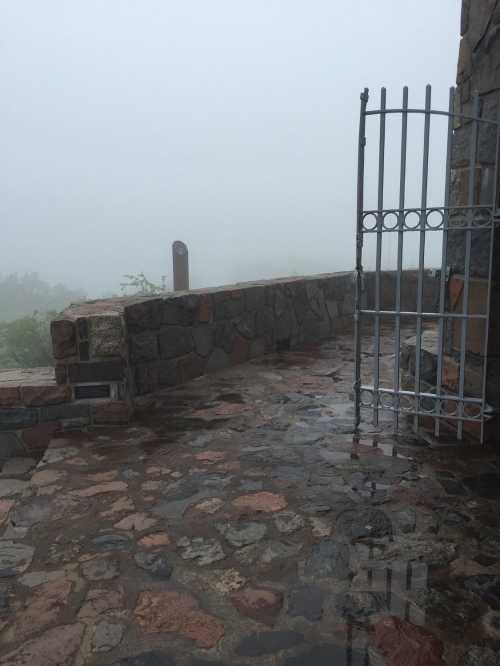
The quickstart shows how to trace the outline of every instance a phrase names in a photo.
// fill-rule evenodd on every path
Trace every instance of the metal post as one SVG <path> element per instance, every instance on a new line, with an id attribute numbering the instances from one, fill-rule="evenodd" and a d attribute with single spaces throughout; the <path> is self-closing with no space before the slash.
<path id="1" fill-rule="evenodd" d="M 354 386 L 355 408 L 355 432 L 358 432 L 360 423 L 361 381 L 361 326 L 360 315 L 362 291 L 363 270 L 362 263 L 363 235 L 364 177 L 364 167 L 366 138 L 365 134 L 366 126 L 366 111 L 369 95 L 368 87 L 361 94 L 358 146 L 358 171 L 357 194 L 356 261 L 355 312 L 354 316 L 355 334 L 355 377 Z"/>
<path id="2" fill-rule="evenodd" d="M 435 412 L 438 416 L 435 419 L 435 437 L 438 438 L 440 434 L 441 401 L 439 397 L 442 391 L 443 358 L 444 352 L 444 332 L 445 320 L 444 316 L 446 301 L 447 248 L 448 242 L 449 211 L 451 176 L 451 161 L 453 141 L 453 114 L 455 89 L 452 86 L 449 93 L 449 108 L 446 159 L 445 184 L 443 224 L 442 255 L 440 281 L 439 312 L 437 356 L 436 397 Z"/>
<path id="3" fill-rule="evenodd" d="M 373 424 L 378 426 L 379 400 L 380 366 L 380 326 L 381 266 L 382 244 L 383 214 L 384 186 L 385 152 L 385 138 L 386 118 L 385 114 L 386 106 L 386 89 L 382 87 L 381 92 L 379 147 L 378 186 L 377 221 L 376 252 L 374 310 L 375 308 L 374 322 L 374 374 L 373 397 Z"/>
<path id="4" fill-rule="evenodd" d="M 399 203 L 398 220 L 398 235 L 396 279 L 395 314 L 395 338 L 394 349 L 395 353 L 394 368 L 394 385 L 395 393 L 393 397 L 394 418 L 394 430 L 397 431 L 399 426 L 399 414 L 400 402 L 399 398 L 400 380 L 400 348 L 401 326 L 401 279 L 403 255 L 403 233 L 405 216 L 404 212 L 406 179 L 407 137 L 408 113 L 408 88 L 406 85 L 403 89 L 401 146 L 400 173 Z"/>
<path id="5" fill-rule="evenodd" d="M 425 111 L 424 134 L 424 142 L 422 176 L 421 210 L 419 227 L 420 231 L 419 238 L 419 261 L 418 270 L 417 303 L 416 340 L 415 377 L 415 413 L 413 426 L 415 431 L 418 431 L 419 422 L 420 400 L 419 396 L 420 390 L 421 358 L 422 316 L 425 261 L 426 210 L 427 204 L 428 171 L 429 151 L 431 96 L 431 85 L 426 85 Z"/>

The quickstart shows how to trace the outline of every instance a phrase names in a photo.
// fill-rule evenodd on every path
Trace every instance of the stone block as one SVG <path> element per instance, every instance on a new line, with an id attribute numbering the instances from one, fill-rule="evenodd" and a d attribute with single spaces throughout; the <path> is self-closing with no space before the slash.
<path id="1" fill-rule="evenodd" d="M 60 424 L 57 422 L 47 422 L 45 423 L 39 423 L 38 425 L 24 429 L 20 433 L 25 446 L 28 452 L 44 451 L 48 446 L 55 433 L 60 429 Z"/>
<path id="2" fill-rule="evenodd" d="M 89 345 L 88 341 L 84 341 L 79 343 L 78 348 L 78 353 L 80 361 L 88 361 L 90 356 Z"/>
<path id="3" fill-rule="evenodd" d="M 292 320 L 291 315 L 289 311 L 285 311 L 281 316 L 276 318 L 275 324 L 275 328 L 274 337 L 277 342 L 290 339 L 292 335 Z"/>
<path id="4" fill-rule="evenodd" d="M 461 13 L 460 28 L 460 33 L 463 37 L 468 30 L 469 24 L 470 0 L 463 0 L 462 3 Z"/>
<path id="5" fill-rule="evenodd" d="M 38 411 L 32 408 L 16 407 L 11 408 L 0 408 L 0 431 L 5 430 L 16 430 L 29 427 L 35 425 L 38 421 Z"/>
<path id="6" fill-rule="evenodd" d="M 22 404 L 27 407 L 34 407 L 58 404 L 70 401 L 72 396 L 70 385 L 59 385 L 58 384 L 45 386 L 21 386 L 21 396 Z"/>
<path id="7" fill-rule="evenodd" d="M 209 323 L 213 321 L 213 310 L 214 310 L 211 296 L 208 294 L 202 294 L 200 297 L 198 309 L 198 314 L 197 319 L 199 323 Z"/>
<path id="8" fill-rule="evenodd" d="M 26 448 L 21 438 L 17 432 L 0 432 L 0 460 L 3 461 L 14 457 L 25 456 L 27 452 Z"/>
<path id="9" fill-rule="evenodd" d="M 178 359 L 173 359 L 171 360 L 163 360 L 158 362 L 158 379 L 159 383 L 162 388 L 166 387 L 170 387 L 175 385 L 179 383 L 178 373 L 177 368 Z"/>
<path id="10" fill-rule="evenodd" d="M 257 336 L 266 338 L 266 340 L 270 340 L 272 342 L 274 338 L 275 318 L 271 308 L 267 307 L 261 311 L 258 311 L 256 317 L 256 332 Z"/>
<path id="11" fill-rule="evenodd" d="M 263 286 L 257 286 L 253 287 L 246 288 L 244 293 L 245 299 L 245 305 L 247 311 L 256 311 L 260 310 L 264 308 L 266 304 L 266 300 L 265 289 Z"/>
<path id="12" fill-rule="evenodd" d="M 126 306 L 124 314 L 128 331 L 132 333 L 138 333 L 146 329 L 153 330 L 159 329 L 162 322 L 163 300 L 160 298 L 151 298 Z"/>
<path id="13" fill-rule="evenodd" d="M 61 318 L 59 319 L 52 320 L 50 327 L 53 351 L 54 359 L 63 359 L 77 355 L 76 327 L 74 322 L 68 319 Z"/>
<path id="14" fill-rule="evenodd" d="M 233 347 L 234 340 L 235 334 L 234 328 L 232 323 L 227 321 L 221 321 L 216 323 L 215 338 L 215 345 L 223 349 L 226 353 L 230 353 Z"/>
<path id="15" fill-rule="evenodd" d="M 231 360 L 228 354 L 222 349 L 216 348 L 212 353 L 209 358 L 206 367 L 206 372 L 214 372 L 223 369 L 227 367 L 231 364 Z"/>
<path id="16" fill-rule="evenodd" d="M 297 320 L 300 325 L 309 314 L 309 302 L 305 286 L 304 284 L 299 283 L 292 286 L 292 304 L 295 314 Z"/>
<path id="17" fill-rule="evenodd" d="M 84 417 L 88 418 L 90 413 L 90 407 L 88 403 L 80 403 L 70 402 L 52 406 L 42 407 L 39 411 L 39 418 L 41 422 L 59 421 L 63 419 L 79 418 Z"/>
<path id="18" fill-rule="evenodd" d="M 284 288 L 277 285 L 274 291 L 274 300 L 273 305 L 274 309 L 274 313 L 277 318 L 281 317 L 288 309 L 288 304 Z"/>
<path id="19" fill-rule="evenodd" d="M 329 317 L 332 322 L 339 316 L 339 309 L 338 304 L 336 300 L 327 300 L 326 302 L 326 306 L 327 312 Z"/>
<path id="20" fill-rule="evenodd" d="M 122 318 L 118 315 L 101 315 L 88 318 L 89 326 L 90 346 L 89 344 L 90 357 L 93 359 L 125 356 L 124 343 L 124 328 Z"/>
<path id="21" fill-rule="evenodd" d="M 245 310 L 245 300 L 243 290 L 240 289 L 232 291 L 226 290 L 214 293 L 215 315 L 216 321 L 227 319 L 232 319 L 242 314 Z"/>
<path id="22" fill-rule="evenodd" d="M 121 381 L 124 379 L 126 368 L 124 360 L 108 360 L 97 362 L 71 364 L 67 366 L 67 371 L 68 379 L 71 384 L 116 381 Z"/>
<path id="23" fill-rule="evenodd" d="M 125 424 L 129 422 L 133 413 L 133 408 L 130 402 L 120 401 L 103 401 L 92 405 L 92 422 L 96 425 L 102 425 Z"/>
<path id="24" fill-rule="evenodd" d="M 20 391 L 18 386 L 6 385 L 0 385 L 0 407 L 7 407 L 20 406 L 21 402 L 21 398 Z"/>
<path id="25" fill-rule="evenodd" d="M 155 360 L 159 358 L 159 348 L 158 335 L 155 331 L 149 330 L 143 330 L 142 332 L 131 335 L 129 339 L 130 356 L 133 363 Z"/>
<path id="26" fill-rule="evenodd" d="M 162 359 L 169 359 L 184 355 L 193 350 L 193 336 L 190 328 L 179 326 L 169 326 L 161 328 L 159 336 L 160 354 Z"/>
<path id="27" fill-rule="evenodd" d="M 183 383 L 200 376 L 204 374 L 206 360 L 195 353 L 191 353 L 178 359 L 177 364 L 177 378 L 178 382 Z"/>
<path id="28" fill-rule="evenodd" d="M 135 394 L 140 395 L 158 390 L 160 386 L 160 362 L 151 362 L 149 363 L 142 363 L 135 366 Z"/>
<path id="29" fill-rule="evenodd" d="M 67 366 L 62 364 L 57 364 L 55 367 L 55 375 L 56 383 L 59 384 L 65 384 L 67 381 Z"/>
<path id="30" fill-rule="evenodd" d="M 191 326 L 198 320 L 199 310 L 202 300 L 201 296 L 196 294 L 186 294 L 181 296 L 175 296 L 167 297 L 163 300 L 162 307 L 162 325 L 172 325 Z M 205 309 L 204 316 L 207 316 L 206 308 L 207 306 L 205 298 Z"/>
<path id="31" fill-rule="evenodd" d="M 270 351 L 266 344 L 266 340 L 263 338 L 258 338 L 250 342 L 249 358 L 257 358 L 262 356 L 266 354 L 266 352 Z"/>
<path id="32" fill-rule="evenodd" d="M 89 335 L 88 324 L 86 317 L 79 317 L 76 321 L 77 330 L 78 336 L 79 341 L 87 340 Z"/>
<path id="33" fill-rule="evenodd" d="M 471 45 L 468 39 L 466 37 L 460 41 L 457 69 L 457 82 L 459 85 L 464 81 L 471 76 L 473 67 L 473 58 Z"/>
<path id="34" fill-rule="evenodd" d="M 89 417 L 76 417 L 65 419 L 60 420 L 60 431 L 65 432 L 78 431 L 85 430 L 91 423 L 90 415 Z"/>
<path id="35" fill-rule="evenodd" d="M 203 357 L 209 356 L 215 344 L 215 331 L 214 326 L 203 324 L 195 327 L 193 330 L 194 347 L 197 354 Z"/>
<path id="36" fill-rule="evenodd" d="M 314 315 L 319 319 L 323 319 L 325 316 L 325 302 L 324 295 L 322 291 L 316 282 L 307 282 L 306 287 L 306 291 L 309 304 L 309 308 Z"/>
<path id="37" fill-rule="evenodd" d="M 247 312 L 240 316 L 234 321 L 234 325 L 239 334 L 244 337 L 248 339 L 254 338 L 256 333 L 255 316 L 255 312 Z"/>
<path id="38" fill-rule="evenodd" d="M 233 347 L 231 351 L 230 358 L 231 365 L 234 365 L 246 362 L 249 358 L 250 346 L 250 342 L 246 339 L 241 336 L 237 335 L 234 340 Z"/>
<path id="39" fill-rule="evenodd" d="M 464 395 L 471 397 L 480 397 L 482 393 L 482 368 L 475 363 L 466 362 L 464 377 Z M 459 388 L 460 365 L 459 361 L 449 355 L 445 355 L 443 359 L 443 385 L 447 387 L 452 393 L 457 393 Z M 436 382 L 434 381 L 434 387 Z"/>

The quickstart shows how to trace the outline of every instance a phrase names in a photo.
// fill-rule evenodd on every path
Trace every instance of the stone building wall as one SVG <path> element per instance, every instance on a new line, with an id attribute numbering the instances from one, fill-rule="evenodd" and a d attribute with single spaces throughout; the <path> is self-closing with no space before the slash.
<path id="1" fill-rule="evenodd" d="M 460 114 L 472 115 L 472 98 L 475 91 L 479 92 L 481 117 L 497 120 L 500 95 L 500 0 L 462 0 L 461 37 L 457 73 L 457 90 L 454 109 Z M 469 323 L 467 334 L 467 361 L 466 374 L 480 372 L 485 352 L 488 352 L 487 399 L 492 406 L 500 407 L 499 382 L 500 364 L 500 245 L 497 238 L 494 249 L 493 278 L 490 307 L 491 315 L 488 350 L 484 348 L 484 323 Z M 451 206 L 467 206 L 469 199 L 470 150 L 472 131 L 471 121 L 456 121 L 453 138 Z M 493 126 L 479 123 L 477 160 L 474 177 L 474 204 L 491 205 L 494 191 L 494 170 L 496 147 L 496 131 Z M 490 247 L 489 232 L 472 232 L 471 267 L 471 279 L 469 312 L 482 313 L 486 312 L 488 285 L 487 281 Z M 449 234 L 448 247 L 448 263 L 451 275 L 448 294 L 450 311 L 462 312 L 462 305 L 465 246 L 465 233 L 456 231 Z M 450 324 L 447 339 L 447 352 L 456 358 L 460 348 L 460 323 L 456 321 Z M 457 389 L 454 384 L 449 388 Z"/>

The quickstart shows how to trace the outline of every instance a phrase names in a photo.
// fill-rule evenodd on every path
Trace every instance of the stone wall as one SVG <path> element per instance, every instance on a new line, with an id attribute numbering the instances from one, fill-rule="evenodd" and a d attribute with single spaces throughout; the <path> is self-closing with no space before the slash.
<path id="1" fill-rule="evenodd" d="M 130 297 L 91 302 L 70 307 L 57 319 L 52 322 L 52 330 L 57 382 L 71 385 L 76 402 L 83 396 L 91 397 L 93 390 L 107 391 L 107 397 L 117 403 L 130 398 L 187 381 L 192 378 L 236 364 L 272 351 L 290 349 L 317 343 L 334 335 L 336 330 L 351 325 L 353 306 L 353 274 L 345 273 L 304 278 L 293 278 L 142 298 Z"/>
<path id="2" fill-rule="evenodd" d="M 457 74 L 457 90 L 455 104 L 457 113 L 468 115 L 472 114 L 472 96 L 475 91 L 479 92 L 481 107 L 480 112 L 482 117 L 497 120 L 500 95 L 500 2 L 496 0 L 462 0 L 461 37 Z M 496 239 L 493 256 L 493 278 L 490 307 L 491 313 L 488 350 L 484 349 L 484 325 L 478 322 L 469 324 L 467 334 L 467 364 L 466 373 L 477 373 L 486 351 L 488 352 L 487 399 L 491 406 L 500 408 L 500 396 L 499 392 L 500 350 L 498 341 L 500 337 L 500 239 Z M 474 177 L 474 204 L 491 205 L 494 191 L 494 170 L 496 146 L 496 130 L 492 125 L 479 123 L 477 162 Z M 452 159 L 452 189 L 450 202 L 452 206 L 464 206 L 468 204 L 469 159 L 472 131 L 472 124 L 465 120 L 455 122 Z M 469 312 L 482 313 L 486 311 L 488 287 L 487 283 L 490 245 L 489 232 L 472 232 L 471 283 L 469 305 Z M 449 284 L 449 311 L 461 312 L 464 275 L 465 233 L 456 231 L 449 234 L 448 247 L 448 261 L 451 277 Z M 456 321 L 450 324 L 447 337 L 447 352 L 456 359 L 460 346 L 460 323 Z"/>
<path id="3" fill-rule="evenodd" d="M 212 289 L 168 294 L 156 297 L 129 297 L 90 302 L 72 306 L 52 323 L 52 331 L 57 383 L 71 386 L 73 400 L 106 399 L 110 413 L 119 419 L 120 411 L 127 412 L 125 403 L 136 396 L 172 386 L 270 352 L 315 345 L 352 325 L 354 304 L 354 281 L 352 272 L 249 283 Z M 382 279 L 382 308 L 393 308 L 395 273 L 386 273 Z M 414 303 L 417 279 L 416 272 L 408 271 L 403 278 L 403 302 Z M 428 273 L 425 285 L 426 303 L 433 308 L 436 293 L 434 276 Z M 365 304 L 373 308 L 374 279 L 372 272 L 365 275 Z"/>
<path id="4" fill-rule="evenodd" d="M 457 73 L 457 89 L 455 103 L 455 112 L 466 115 L 472 115 L 472 97 L 476 91 L 480 95 L 480 115 L 484 118 L 496 120 L 498 116 L 498 107 L 500 92 L 500 3 L 496 0 L 462 0 L 461 37 Z M 469 198 L 469 166 L 472 131 L 472 124 L 469 120 L 456 119 L 453 140 L 451 206 L 467 206 Z M 478 123 L 478 148 L 474 179 L 474 204 L 491 204 L 493 195 L 496 142 L 496 128 L 490 124 Z M 472 233 L 472 253 L 471 276 L 481 278 L 487 277 L 489 258 L 489 242 L 488 233 Z M 465 247 L 463 231 L 449 234 L 448 259 L 452 272 L 461 275 L 464 270 L 464 253 Z"/>

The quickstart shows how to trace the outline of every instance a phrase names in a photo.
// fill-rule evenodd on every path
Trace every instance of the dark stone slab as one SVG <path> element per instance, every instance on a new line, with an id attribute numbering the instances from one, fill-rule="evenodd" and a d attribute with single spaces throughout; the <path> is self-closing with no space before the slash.
<path id="1" fill-rule="evenodd" d="M 196 353 L 193 352 L 181 357 L 177 361 L 177 365 L 176 369 L 177 373 L 177 378 L 180 383 L 183 383 L 200 376 L 204 374 L 206 360 Z"/>
<path id="2" fill-rule="evenodd" d="M 325 645 L 317 645 L 299 655 L 288 657 L 284 662 L 283 666 L 335 666 L 338 664 L 340 666 L 351 663 L 363 663 L 368 665 L 370 661 L 362 661 L 364 654 L 359 650 L 353 649 L 348 646 L 340 646 L 324 644 Z"/>
<path id="3" fill-rule="evenodd" d="M 124 379 L 125 365 L 122 360 L 111 360 L 109 361 L 69 364 L 67 367 L 68 378 L 70 383 L 98 382 L 99 381 L 120 381 Z"/>
<path id="4" fill-rule="evenodd" d="M 145 330 L 130 337 L 129 341 L 131 358 L 133 362 L 152 361 L 159 358 L 159 351 L 158 336 L 156 332 L 149 330 Z"/>
<path id="5" fill-rule="evenodd" d="M 133 543 L 131 539 L 125 535 L 119 534 L 107 533 L 94 538 L 92 542 L 96 548 L 103 551 L 128 550 L 132 547 Z"/>
<path id="6" fill-rule="evenodd" d="M 44 407 L 40 408 L 40 421 L 43 422 L 57 421 L 61 419 L 86 418 L 90 417 L 90 407 L 88 404 L 80 403 L 63 403 L 63 404 Z"/>
<path id="7" fill-rule="evenodd" d="M 144 652 L 134 656 L 124 657 L 118 661 L 112 663 L 111 666 L 176 666 L 176 662 L 174 658 L 166 653 L 156 650 Z"/>
<path id="8" fill-rule="evenodd" d="M 168 326 L 161 329 L 159 337 L 161 359 L 169 359 L 184 355 L 192 351 L 193 347 L 193 340 L 191 330 L 188 328 L 180 326 Z"/>
<path id="9" fill-rule="evenodd" d="M 129 332 L 140 332 L 146 329 L 150 329 L 154 330 L 159 328 L 162 322 L 162 317 L 163 301 L 159 298 L 153 298 L 149 299 L 144 299 L 143 301 L 130 305 L 125 308 L 125 319 Z"/>
<path id="10" fill-rule="evenodd" d="M 87 340 L 89 335 L 88 330 L 88 320 L 84 317 L 79 317 L 76 322 L 78 337 L 80 341 Z"/>
<path id="11" fill-rule="evenodd" d="M 472 493 L 486 499 L 495 499 L 500 498 L 500 474 L 498 473 L 492 472 L 464 478 L 462 482 Z M 442 479 L 441 482 L 444 486 Z"/>
<path id="12" fill-rule="evenodd" d="M 35 524 L 48 521 L 53 513 L 54 510 L 53 501 L 50 497 L 38 497 L 25 504 L 17 504 L 10 516 L 11 522 L 17 527 L 23 527 L 30 528 Z"/>
<path id="13" fill-rule="evenodd" d="M 452 479 L 445 479 L 441 478 L 439 481 L 446 493 L 450 495 L 463 496 L 467 494 L 467 490 L 464 485 L 460 482 L 456 480 Z"/>
<path id="14" fill-rule="evenodd" d="M 37 424 L 39 415 L 39 411 L 37 409 L 25 408 L 0 408 L 0 430 L 14 430 L 33 426 Z"/>
<path id="15" fill-rule="evenodd" d="M 478 596 L 495 611 L 500 611 L 500 576 L 485 574 L 474 576 L 465 579 L 464 583 L 464 587 Z"/>
<path id="16" fill-rule="evenodd" d="M 284 631 L 257 632 L 249 635 L 242 639 L 237 648 L 236 652 L 239 656 L 254 657 L 270 654 L 297 646 L 304 641 L 304 636 L 300 633 L 293 631 L 282 630 Z"/>
<path id="17" fill-rule="evenodd" d="M 209 356 L 215 344 L 215 331 L 213 326 L 207 324 L 198 326 L 193 329 L 193 334 L 195 349 L 196 353 L 203 357 Z"/>
<path id="18" fill-rule="evenodd" d="M 155 576 L 164 579 L 169 579 L 173 571 L 173 566 L 169 563 L 165 554 L 156 552 L 144 552 L 140 551 L 135 556 L 135 561 L 137 566 L 145 570 Z"/>
<path id="19" fill-rule="evenodd" d="M 58 319 L 51 321 L 50 327 L 52 342 L 54 358 L 59 359 L 66 358 L 70 356 L 76 355 L 77 351 L 76 336 L 76 328 L 73 322 L 67 319 Z"/>
<path id="20" fill-rule="evenodd" d="M 88 361 L 89 359 L 89 345 L 88 341 L 83 341 L 85 342 L 80 342 L 78 348 L 78 354 L 81 361 Z"/>
<path id="21" fill-rule="evenodd" d="M 349 538 L 362 538 L 366 537 L 379 538 L 392 535 L 393 530 L 391 520 L 382 510 L 369 507 L 365 508 L 359 507 L 342 512 L 337 518 L 336 532 Z"/>
<path id="22" fill-rule="evenodd" d="M 323 605 L 324 593 L 317 585 L 302 585 L 294 588 L 289 592 L 288 603 L 288 614 L 292 617 L 301 616 L 312 622 L 316 622 L 321 619 L 323 612 Z"/>
<path id="23" fill-rule="evenodd" d="M 26 448 L 15 432 L 0 432 L 0 460 L 5 460 L 14 457 L 26 455 Z"/>
<path id="24" fill-rule="evenodd" d="M 340 579 L 346 579 L 350 572 L 349 561 L 349 548 L 347 544 L 328 539 L 314 545 L 312 549 L 312 556 L 306 561 L 304 572 L 306 576 L 315 577 L 329 577 L 334 576 Z"/>

